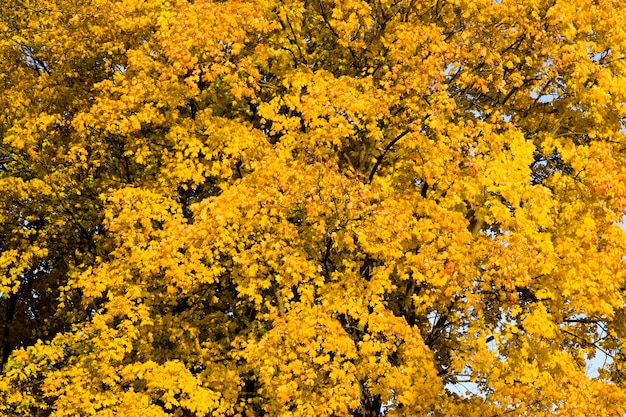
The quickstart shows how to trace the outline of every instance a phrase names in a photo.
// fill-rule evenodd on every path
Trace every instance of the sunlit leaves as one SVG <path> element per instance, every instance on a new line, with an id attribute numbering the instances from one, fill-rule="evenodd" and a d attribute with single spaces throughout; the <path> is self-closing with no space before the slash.
<path id="1" fill-rule="evenodd" d="M 626 210 L 626 162 L 623 126 L 625 96 L 626 8 L 614 1 L 307 1 L 59 0 L 51 2 L 6 1 L 0 8 L 0 272 L 2 366 L 0 412 L 6 415 L 213 415 L 217 416 L 308 415 L 623 415 L 625 381 L 624 232 L 618 225 Z M 595 378 L 586 372 L 590 357 L 610 357 Z"/>

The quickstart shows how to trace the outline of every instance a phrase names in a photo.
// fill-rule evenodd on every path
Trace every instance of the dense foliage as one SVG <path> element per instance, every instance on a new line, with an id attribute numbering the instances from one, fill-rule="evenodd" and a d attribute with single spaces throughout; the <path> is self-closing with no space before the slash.
<path id="1" fill-rule="evenodd" d="M 626 3 L 619 0 L 232 0 L 3 0 L 0 5 L 0 413 L 7 416 L 419 416 L 623 416 L 626 410 L 625 232 L 617 225 L 626 210 L 626 28 Z M 592 379 L 586 366 L 595 355 L 610 358 Z"/>

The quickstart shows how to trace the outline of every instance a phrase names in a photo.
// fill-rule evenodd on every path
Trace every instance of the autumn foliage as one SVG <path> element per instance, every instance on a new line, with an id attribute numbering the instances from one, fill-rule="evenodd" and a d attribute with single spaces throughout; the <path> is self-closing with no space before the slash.
<path id="1" fill-rule="evenodd" d="M 626 211 L 626 3 L 619 0 L 232 0 L 2 0 L 0 14 L 0 416 L 623 416 L 626 411 L 626 233 L 618 225 Z M 601 366 L 597 373 L 587 369 L 593 357 Z"/>

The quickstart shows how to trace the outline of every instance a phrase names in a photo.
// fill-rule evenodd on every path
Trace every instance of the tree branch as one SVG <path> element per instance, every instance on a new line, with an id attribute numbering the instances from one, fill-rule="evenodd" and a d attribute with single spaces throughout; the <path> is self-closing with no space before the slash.
<path id="1" fill-rule="evenodd" d="M 407 128 L 395 138 L 386 146 L 381 154 L 377 157 L 376 162 L 370 173 L 368 178 L 368 182 L 371 182 L 377 170 L 385 156 L 391 149 L 395 144 L 410 132 L 410 128 Z"/>

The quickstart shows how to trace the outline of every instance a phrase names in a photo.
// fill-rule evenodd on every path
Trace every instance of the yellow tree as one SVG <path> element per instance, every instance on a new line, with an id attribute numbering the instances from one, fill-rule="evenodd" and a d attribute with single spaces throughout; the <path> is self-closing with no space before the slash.
<path id="1" fill-rule="evenodd" d="M 623 416 L 626 411 L 625 237 L 618 224 L 626 213 L 626 28 L 626 4 L 618 0 L 344 0 L 169 0 L 4 0 L 0 6 L 0 335 L 1 344 L 0 413 L 7 416 L 501 416 Z M 587 373 L 588 362 L 598 355 L 608 358 L 595 377 Z"/>

